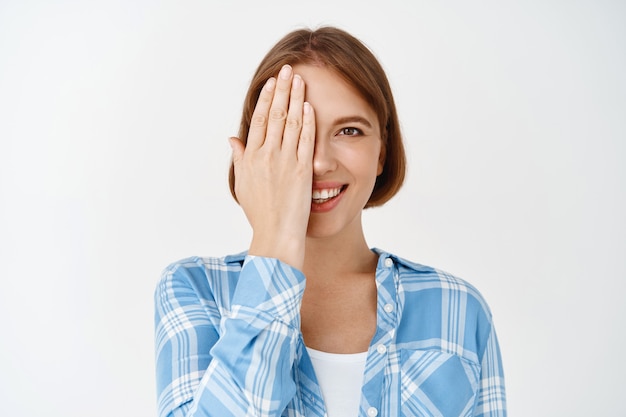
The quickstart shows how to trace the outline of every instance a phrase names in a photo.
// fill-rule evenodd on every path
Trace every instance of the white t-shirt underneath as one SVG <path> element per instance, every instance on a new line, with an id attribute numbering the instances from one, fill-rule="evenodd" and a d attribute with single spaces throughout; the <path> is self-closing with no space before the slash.
<path id="1" fill-rule="evenodd" d="M 358 416 L 365 366 L 368 352 L 349 354 L 339 354 L 319 351 L 306 347 L 319 383 L 326 407 L 328 417 L 354 417 Z"/>

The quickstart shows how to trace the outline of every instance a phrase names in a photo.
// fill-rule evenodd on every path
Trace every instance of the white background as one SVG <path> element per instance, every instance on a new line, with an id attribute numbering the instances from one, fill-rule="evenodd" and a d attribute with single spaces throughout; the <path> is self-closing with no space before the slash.
<path id="1" fill-rule="evenodd" d="M 251 233 L 243 215 L 231 199 L 226 184 L 229 150 L 226 137 L 236 134 L 244 94 L 255 67 L 272 44 L 289 31 L 302 26 L 337 25 L 360 37 L 380 57 L 394 89 L 409 153 L 410 171 L 404 190 L 385 207 L 369 211 L 364 219 L 369 244 L 459 275 L 476 285 L 491 304 L 503 351 L 511 416 L 624 416 L 626 244 L 626 3 L 619 1 L 375 1 L 282 2 L 140 1 L 4 1 L 0 1 L 0 380 L 0 416 L 155 416 L 152 292 L 162 269 L 170 262 L 191 255 L 221 255 L 245 249 Z"/>

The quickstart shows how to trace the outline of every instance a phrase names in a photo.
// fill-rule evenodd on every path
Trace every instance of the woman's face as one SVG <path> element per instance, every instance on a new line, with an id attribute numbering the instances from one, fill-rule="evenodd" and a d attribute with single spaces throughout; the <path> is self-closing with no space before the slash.
<path id="1" fill-rule="evenodd" d="M 376 113 L 352 86 L 335 73 L 324 67 L 298 64 L 294 66 L 294 73 L 302 76 L 306 86 L 306 100 L 314 107 L 316 123 L 316 140 L 313 161 L 313 196 L 311 206 L 311 213 L 307 233 L 307 237 L 328 237 L 343 233 L 361 233 L 361 212 L 370 197 L 377 177 L 382 171 L 380 127 Z"/>

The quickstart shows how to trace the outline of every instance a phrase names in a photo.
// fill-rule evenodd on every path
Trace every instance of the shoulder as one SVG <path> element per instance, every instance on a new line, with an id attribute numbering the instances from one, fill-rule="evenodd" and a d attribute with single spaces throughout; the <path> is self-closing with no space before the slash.
<path id="1" fill-rule="evenodd" d="M 418 293 L 421 297 L 446 298 L 450 297 L 459 298 L 470 303 L 475 304 L 475 307 L 483 311 L 489 318 L 491 314 L 488 304 L 479 290 L 469 282 L 462 278 L 443 270 L 411 261 L 393 254 L 388 253 L 385 255 L 391 258 L 397 266 L 399 282 L 407 296 L 417 295 Z M 375 250 L 380 254 L 385 254 L 383 251 Z"/>

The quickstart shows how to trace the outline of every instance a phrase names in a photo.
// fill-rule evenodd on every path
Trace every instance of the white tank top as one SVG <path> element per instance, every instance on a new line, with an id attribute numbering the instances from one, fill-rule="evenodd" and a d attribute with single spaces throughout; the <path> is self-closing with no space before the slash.
<path id="1" fill-rule="evenodd" d="M 359 408 L 366 361 L 368 352 L 352 354 L 338 354 L 319 351 L 306 347 L 319 383 L 326 407 L 328 417 L 357 417 L 359 413 Z"/>

